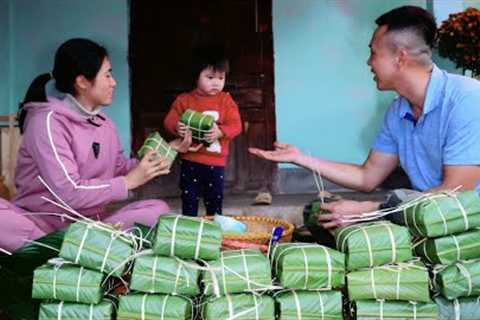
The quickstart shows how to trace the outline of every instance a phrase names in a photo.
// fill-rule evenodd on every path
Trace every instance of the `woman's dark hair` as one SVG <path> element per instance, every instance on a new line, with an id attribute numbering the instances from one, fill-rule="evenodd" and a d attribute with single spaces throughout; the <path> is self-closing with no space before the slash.
<path id="1" fill-rule="evenodd" d="M 47 102 L 45 87 L 46 83 L 53 78 L 55 79 L 55 87 L 61 92 L 75 95 L 75 90 L 74 86 L 77 76 L 82 75 L 88 80 L 93 81 L 101 67 L 104 60 L 108 55 L 106 49 L 98 44 L 88 39 L 76 38 L 65 41 L 57 50 L 55 56 L 54 67 L 52 73 L 47 73 L 39 75 L 33 80 L 28 89 L 23 102 L 19 104 L 19 109 L 17 118 L 22 135 L 24 131 L 24 122 L 27 113 L 23 107 L 25 103 L 34 102 Z"/>
<path id="2" fill-rule="evenodd" d="M 196 85 L 198 79 L 201 72 L 205 69 L 209 67 L 213 68 L 214 71 L 224 72 L 228 74 L 230 68 L 229 66 L 229 62 L 226 56 L 224 46 L 217 44 L 208 44 L 210 45 L 201 46 L 194 49 L 191 73 L 193 84 Z"/>

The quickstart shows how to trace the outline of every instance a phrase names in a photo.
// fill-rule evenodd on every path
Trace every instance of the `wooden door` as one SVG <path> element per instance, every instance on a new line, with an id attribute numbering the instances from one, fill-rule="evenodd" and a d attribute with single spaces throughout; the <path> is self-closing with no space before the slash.
<path id="1" fill-rule="evenodd" d="M 273 48 L 271 16 L 271 0 L 198 0 L 152 1 L 131 0 L 130 5 L 131 26 L 130 30 L 129 57 L 131 72 L 131 94 L 132 132 L 132 150 L 138 150 L 149 131 L 159 131 L 162 136 L 170 138 L 163 128 L 163 120 L 175 97 L 182 92 L 189 91 L 193 88 L 190 73 L 191 56 L 194 48 L 206 42 L 223 43 L 230 61 L 231 71 L 227 78 L 225 90 L 231 94 L 239 106 L 243 124 L 243 133 L 232 142 L 226 172 L 226 193 L 237 193 L 271 189 L 276 166 L 272 163 L 263 161 L 248 154 L 247 148 L 252 146 L 270 149 L 275 138 L 275 118 L 273 88 Z M 177 161 L 170 175 L 156 179 L 149 192 L 161 196 L 178 195 L 178 178 L 179 166 Z"/>

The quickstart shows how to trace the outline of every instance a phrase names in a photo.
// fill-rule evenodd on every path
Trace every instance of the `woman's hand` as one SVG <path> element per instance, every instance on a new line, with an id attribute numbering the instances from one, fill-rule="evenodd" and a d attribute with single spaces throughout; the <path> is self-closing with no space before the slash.
<path id="1" fill-rule="evenodd" d="M 330 212 L 329 214 L 322 214 L 318 216 L 318 220 L 322 227 L 326 229 L 334 229 L 338 227 L 346 226 L 351 224 L 344 221 L 346 219 L 358 217 L 363 213 L 372 212 L 378 209 L 380 203 L 372 201 L 364 201 L 342 200 L 333 202 L 321 204 L 321 208 Z"/>
<path id="2" fill-rule="evenodd" d="M 213 143 L 214 141 L 218 140 L 223 137 L 223 133 L 220 129 L 216 123 L 214 123 L 214 124 L 211 130 L 210 130 L 204 134 L 205 141 L 209 143 Z"/>
<path id="3" fill-rule="evenodd" d="M 156 157 L 156 152 L 152 150 L 145 154 L 145 155 L 136 167 L 131 170 L 125 177 L 126 183 L 128 190 L 132 190 L 138 187 L 143 185 L 149 181 L 161 175 L 167 175 L 170 171 L 169 167 L 170 165 L 169 161 L 164 157 Z"/>
<path id="4" fill-rule="evenodd" d="M 192 134 L 190 130 L 188 130 L 185 135 L 182 139 L 175 139 L 169 142 L 169 144 L 172 148 L 178 152 L 182 153 L 191 152 L 196 152 L 204 145 L 200 144 L 197 145 L 193 146 L 192 145 Z"/>
<path id="5" fill-rule="evenodd" d="M 300 158 L 302 154 L 297 148 L 292 145 L 276 142 L 274 143 L 275 150 L 271 151 L 264 150 L 256 148 L 249 148 L 248 151 L 252 154 L 261 158 L 272 161 L 279 162 L 290 162 L 294 163 Z"/>
<path id="6" fill-rule="evenodd" d="M 179 137 L 185 137 L 186 133 L 190 131 L 186 125 L 180 121 L 179 120 L 176 124 L 176 131 Z"/>

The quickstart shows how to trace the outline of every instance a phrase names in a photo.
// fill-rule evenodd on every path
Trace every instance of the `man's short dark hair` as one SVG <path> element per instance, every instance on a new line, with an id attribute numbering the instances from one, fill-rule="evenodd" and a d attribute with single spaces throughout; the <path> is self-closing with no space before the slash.
<path id="1" fill-rule="evenodd" d="M 425 42 L 430 48 L 434 48 L 436 37 L 436 32 L 437 28 L 434 16 L 429 12 L 421 7 L 413 6 L 403 6 L 394 9 L 378 17 L 375 21 L 378 26 L 386 25 L 389 31 L 403 31 L 408 29 L 413 31 L 423 38 Z"/>

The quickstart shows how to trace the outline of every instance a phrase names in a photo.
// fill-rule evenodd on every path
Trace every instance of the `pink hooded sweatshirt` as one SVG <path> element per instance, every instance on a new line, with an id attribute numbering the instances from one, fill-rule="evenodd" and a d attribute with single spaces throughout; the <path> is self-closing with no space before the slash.
<path id="1" fill-rule="evenodd" d="M 51 212 L 64 213 L 65 211 L 43 199 L 42 196 L 59 202 L 52 194 L 53 192 L 66 203 L 77 211 L 87 216 L 99 218 L 106 213 L 105 206 L 113 202 L 127 199 L 128 192 L 124 175 L 137 164 L 137 160 L 124 158 L 115 125 L 107 115 L 101 112 L 94 116 L 86 116 L 68 107 L 63 100 L 49 97 L 48 102 L 27 104 L 23 107 L 28 111 L 24 126 L 25 130 L 19 151 L 15 178 L 17 194 L 13 202 L 16 206 L 31 212 Z M 69 223 L 56 216 L 40 215 L 33 215 L 28 217 L 45 230 L 62 228 Z M 52 193 L 41 183 L 40 178 L 44 180 L 51 189 Z"/>

